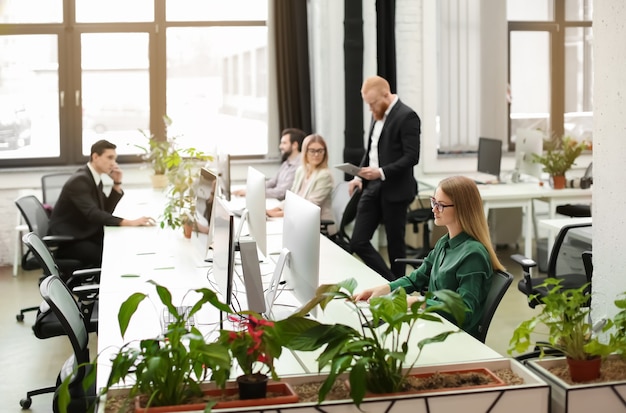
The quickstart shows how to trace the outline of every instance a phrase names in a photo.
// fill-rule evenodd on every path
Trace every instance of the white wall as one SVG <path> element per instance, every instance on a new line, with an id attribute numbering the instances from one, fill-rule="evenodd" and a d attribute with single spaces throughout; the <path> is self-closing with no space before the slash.
<path id="1" fill-rule="evenodd" d="M 623 67 L 626 60 L 626 49 L 622 46 L 626 38 L 626 3 L 622 0 L 603 0 L 594 3 L 594 131 L 593 166 L 594 178 L 592 211 L 593 219 L 593 254 L 594 272 L 592 285 L 594 297 L 592 302 L 595 317 L 614 314 L 613 303 L 616 294 L 626 291 L 626 254 L 624 248 L 626 244 L 626 215 L 623 210 L 626 203 L 626 193 L 623 180 L 626 145 L 624 121 L 626 114 L 626 75 Z"/>

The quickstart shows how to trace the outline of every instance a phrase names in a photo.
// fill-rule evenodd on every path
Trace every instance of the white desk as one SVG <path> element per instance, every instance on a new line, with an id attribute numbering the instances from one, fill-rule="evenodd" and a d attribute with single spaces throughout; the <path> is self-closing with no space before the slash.
<path id="1" fill-rule="evenodd" d="M 592 195 L 591 189 L 568 188 L 556 190 L 547 185 L 540 185 L 536 183 L 508 183 L 506 184 L 498 184 L 478 185 L 484 206 L 485 213 L 487 217 L 490 209 L 520 207 L 524 210 L 524 255 L 532 258 L 533 220 L 533 199 L 549 203 L 549 219 L 555 218 L 556 205 L 566 203 L 590 203 Z M 439 183 L 445 176 L 419 178 L 420 192 L 432 194 Z"/>
<path id="2" fill-rule="evenodd" d="M 561 228 L 567 225 L 586 224 L 592 224 L 592 217 L 574 217 L 572 218 L 549 219 L 539 220 L 539 226 L 549 231 L 547 250 L 549 254 L 552 250 L 555 238 Z M 591 244 L 591 237 L 592 227 L 588 227 L 585 232 L 586 232 L 584 241 Z"/>
<path id="3" fill-rule="evenodd" d="M 159 300 L 155 298 L 149 302 L 142 303 L 123 340 L 119 333 L 117 314 L 121 303 L 133 293 L 140 291 L 155 297 L 155 288 L 145 282 L 151 279 L 169 288 L 172 293 L 174 303 L 184 304 L 193 300 L 193 296 L 186 295 L 190 289 L 210 286 L 207 276 L 208 264 L 203 261 L 207 237 L 192 235 L 192 239 L 185 239 L 180 231 L 162 230 L 157 227 L 108 227 L 105 231 L 105 243 L 101 279 L 98 343 L 99 364 L 98 371 L 98 383 L 105 383 L 108 376 L 108 358 L 125 342 L 153 336 L 161 332 Z M 385 283 L 384 279 L 325 237 L 320 236 L 320 283 L 333 283 L 351 277 L 356 278 L 360 289 Z M 500 359 L 501 355 L 462 331 L 445 342 L 431 345 L 423 354 L 419 364 L 425 364 L 471 360 Z M 301 374 L 316 371 L 315 354 L 292 354 L 284 353 L 277 365 L 279 375 Z M 125 196 L 120 203 L 119 210 L 140 215 L 142 209 L 155 203 L 160 206 L 158 193 L 149 200 L 148 194 L 139 193 Z M 343 303 L 332 303 L 338 309 L 317 315 L 324 322 L 342 322 L 354 324 L 357 320 Z M 218 317 L 210 313 L 203 313 L 198 316 L 196 323 L 207 336 L 215 334 Z M 443 324 L 425 323 L 415 326 L 420 332 L 416 335 L 422 338 L 453 326 L 445 320 Z M 276 251 L 283 239 L 280 234 L 268 235 L 268 251 Z"/>

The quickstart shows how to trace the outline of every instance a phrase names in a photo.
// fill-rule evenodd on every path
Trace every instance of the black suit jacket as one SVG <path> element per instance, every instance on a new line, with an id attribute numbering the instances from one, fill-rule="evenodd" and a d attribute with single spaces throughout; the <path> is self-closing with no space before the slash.
<path id="1" fill-rule="evenodd" d="M 417 114 L 408 106 L 398 100 L 388 115 L 385 121 L 378 144 L 379 165 L 385 174 L 385 180 L 381 182 L 381 195 L 384 201 L 391 202 L 412 201 L 417 193 L 417 183 L 414 177 L 413 168 L 419 161 L 421 121 Z M 372 118 L 367 149 L 360 166 L 369 166 L 369 153 L 372 141 L 371 136 L 375 122 Z M 366 186 L 367 181 L 363 181 Z"/>
<path id="2" fill-rule="evenodd" d="M 105 225 L 112 226 L 119 226 L 122 218 L 113 216 L 112 212 L 123 195 L 114 190 L 107 197 L 97 186 L 89 168 L 85 165 L 77 170 L 68 180 L 63 187 L 58 200 L 54 207 L 50 221 L 49 234 L 54 235 L 71 235 L 78 239 L 85 239 L 99 234 L 103 234 Z"/>

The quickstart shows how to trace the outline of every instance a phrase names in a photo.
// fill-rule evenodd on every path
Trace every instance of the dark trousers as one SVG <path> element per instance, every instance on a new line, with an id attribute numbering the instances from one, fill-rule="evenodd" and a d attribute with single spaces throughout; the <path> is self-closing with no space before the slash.
<path id="1" fill-rule="evenodd" d="M 90 238 L 76 241 L 65 245 L 57 251 L 56 256 L 63 259 L 71 259 L 79 261 L 82 263 L 82 268 L 97 268 L 101 267 L 103 251 L 103 236 L 97 235 Z"/>
<path id="2" fill-rule="evenodd" d="M 405 264 L 395 263 L 395 259 L 406 257 L 405 235 L 407 211 L 410 201 L 390 203 L 383 200 L 380 193 L 380 181 L 372 181 L 365 187 L 359 203 L 350 245 L 351 251 L 357 254 L 366 265 L 390 281 L 405 275 Z M 371 240 L 377 228 L 380 223 L 384 225 L 386 233 L 389 261 L 392 267 L 389 268 L 379 252 L 373 247 Z"/>

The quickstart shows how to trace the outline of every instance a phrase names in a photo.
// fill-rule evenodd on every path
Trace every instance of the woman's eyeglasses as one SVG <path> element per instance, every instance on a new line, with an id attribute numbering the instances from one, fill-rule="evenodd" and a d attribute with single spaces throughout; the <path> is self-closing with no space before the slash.
<path id="1" fill-rule="evenodd" d="M 308 154 L 313 155 L 320 155 L 325 153 L 325 149 L 323 148 L 319 148 L 321 149 L 308 149 L 307 152 Z"/>
<path id="2" fill-rule="evenodd" d="M 445 208 L 450 207 L 454 207 L 454 205 L 448 205 L 442 204 L 436 201 L 434 197 L 431 197 L 430 200 L 431 208 L 435 208 L 440 212 L 438 213 L 443 213 Z"/>

